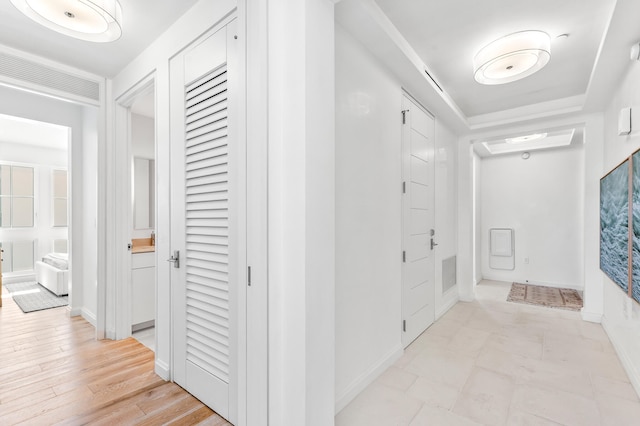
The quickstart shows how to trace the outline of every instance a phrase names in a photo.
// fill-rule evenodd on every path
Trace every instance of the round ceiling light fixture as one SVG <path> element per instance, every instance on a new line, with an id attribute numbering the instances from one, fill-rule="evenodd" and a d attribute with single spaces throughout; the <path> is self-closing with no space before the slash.
<path id="1" fill-rule="evenodd" d="M 63 34 L 86 41 L 97 42 L 109 42 L 117 40 L 122 35 L 122 9 L 118 0 L 11 0 L 12 4 L 25 15 L 34 21 L 48 28 Z"/>
<path id="2" fill-rule="evenodd" d="M 495 85 L 509 83 L 526 77 L 536 72 L 545 66 L 549 61 L 551 56 L 550 49 L 550 37 L 546 32 L 534 30 L 513 33 L 494 41 L 480 50 L 474 58 L 474 78 L 479 83 L 487 85 Z"/>

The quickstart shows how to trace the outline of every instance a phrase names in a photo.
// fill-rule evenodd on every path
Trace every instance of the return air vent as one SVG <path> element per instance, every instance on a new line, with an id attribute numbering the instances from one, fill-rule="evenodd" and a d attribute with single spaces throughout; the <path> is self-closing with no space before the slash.
<path id="1" fill-rule="evenodd" d="M 20 57 L 2 52 L 0 52 L 0 77 L 4 76 L 16 81 L 28 83 L 60 92 L 72 95 L 76 98 L 81 98 L 99 103 L 100 97 L 100 86 L 98 82 L 79 77 Z"/>
<path id="2" fill-rule="evenodd" d="M 452 256 L 442 261 L 442 292 L 443 294 L 455 286 L 457 282 L 456 273 L 456 256 Z"/>
<path id="3" fill-rule="evenodd" d="M 427 68 L 428 67 L 424 66 L 424 71 L 425 73 L 428 77 L 434 84 L 439 90 L 440 92 L 444 92 L 442 88 L 431 74 Z"/>

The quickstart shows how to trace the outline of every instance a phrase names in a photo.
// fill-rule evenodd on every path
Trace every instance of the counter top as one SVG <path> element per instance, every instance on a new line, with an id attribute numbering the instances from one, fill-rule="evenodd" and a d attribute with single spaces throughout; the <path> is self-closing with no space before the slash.
<path id="1" fill-rule="evenodd" d="M 147 245 L 149 246 L 133 246 L 132 248 L 132 252 L 133 254 L 142 253 L 155 252 L 155 246 Z"/>
<path id="2" fill-rule="evenodd" d="M 141 253 L 155 252 L 155 245 L 151 245 L 151 238 L 142 238 L 138 239 L 132 239 L 132 254 Z"/>

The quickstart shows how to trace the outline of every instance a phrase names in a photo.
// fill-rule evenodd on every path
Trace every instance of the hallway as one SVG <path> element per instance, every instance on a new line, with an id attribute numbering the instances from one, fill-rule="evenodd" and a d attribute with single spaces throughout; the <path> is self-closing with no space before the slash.
<path id="1" fill-rule="evenodd" d="M 65 307 L 24 314 L 5 292 L 0 314 L 0 420 L 3 425 L 26 424 L 63 424 L 67 425 L 100 424 L 154 425 L 159 424 L 184 425 L 225 425 L 229 424 L 177 385 L 163 380 L 154 373 L 154 353 L 132 338 L 119 341 L 95 341 L 95 329 L 81 317 L 70 317 Z"/>
<path id="2" fill-rule="evenodd" d="M 600 325 L 582 321 L 579 313 L 505 302 L 511 284 L 484 280 L 476 288 L 477 301 L 470 303 L 460 302 L 411 344 L 400 359 L 336 416 L 336 426 L 410 425 L 414 426 L 431 425 L 630 425 L 637 424 L 640 417 L 640 402 L 606 334 Z"/>

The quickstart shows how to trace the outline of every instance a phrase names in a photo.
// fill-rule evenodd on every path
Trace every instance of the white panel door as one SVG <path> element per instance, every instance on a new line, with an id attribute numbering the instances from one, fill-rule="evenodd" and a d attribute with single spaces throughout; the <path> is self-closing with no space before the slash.
<path id="1" fill-rule="evenodd" d="M 237 308 L 238 268 L 242 267 L 245 249 L 238 237 L 240 225 L 238 206 L 245 204 L 238 201 L 246 195 L 238 177 L 245 172 L 244 161 L 238 153 L 238 141 L 229 122 L 233 120 L 233 73 L 229 72 L 227 60 L 233 34 L 231 23 L 172 59 L 170 64 L 171 90 L 171 179 L 172 183 L 171 240 L 173 250 L 180 251 L 172 257 L 178 259 L 171 270 L 173 329 L 173 380 L 230 422 L 235 422 L 237 366 Z"/>
<path id="2" fill-rule="evenodd" d="M 435 154 L 434 131 L 434 119 L 410 98 L 403 94 L 402 154 L 403 194 L 402 208 L 403 212 L 403 231 L 402 302 L 403 326 L 402 341 L 405 348 L 435 320 L 435 278 L 433 237 L 434 223 L 434 158 Z"/>

